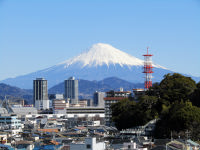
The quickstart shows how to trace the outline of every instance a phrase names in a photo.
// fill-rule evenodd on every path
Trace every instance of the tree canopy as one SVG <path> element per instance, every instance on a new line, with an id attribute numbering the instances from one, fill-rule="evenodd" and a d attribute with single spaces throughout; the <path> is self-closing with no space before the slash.
<path id="1" fill-rule="evenodd" d="M 185 137 L 185 133 L 187 130 L 190 131 L 190 135 L 191 135 L 193 139 L 198 139 L 200 136 L 200 126 L 199 128 L 200 122 L 200 108 L 194 106 L 193 107 L 191 102 L 174 102 L 170 107 L 168 112 L 161 115 L 160 120 L 157 122 L 155 132 L 155 137 L 160 138 L 165 138 L 170 137 L 171 132 L 173 132 L 173 136 L 178 137 L 178 136 L 182 136 Z"/>
<path id="2" fill-rule="evenodd" d="M 158 96 L 163 99 L 167 101 L 172 102 L 184 100 L 185 101 L 189 99 L 190 99 L 191 95 L 194 91 L 196 89 L 196 85 L 195 81 L 190 78 L 191 77 L 186 77 L 180 74 L 176 73 L 172 74 L 169 74 L 165 75 L 163 80 L 160 83 L 160 84 L 157 83 L 152 86 L 149 90 L 149 93 L 147 90 L 147 94 L 150 95 L 154 94 L 152 95 Z"/>
<path id="3" fill-rule="evenodd" d="M 200 107 L 200 82 L 196 84 L 198 85 L 195 87 L 197 87 L 192 94 L 191 99 L 191 103 L 192 101 L 193 105 Z"/>
<path id="4" fill-rule="evenodd" d="M 149 121 L 156 118 L 160 118 L 156 125 L 155 137 L 169 137 L 171 130 L 175 134 L 181 136 L 187 130 L 189 130 L 194 138 L 200 138 L 200 108 L 198 108 L 200 105 L 200 82 L 196 85 L 195 81 L 190 78 L 177 73 L 173 74 L 169 74 L 165 75 L 163 80 L 159 83 L 155 83 L 144 95 L 139 97 L 137 102 L 132 101 L 128 99 L 124 100 L 112 105 L 112 118 L 115 124 L 118 129 L 124 129 L 136 126 L 144 125 Z"/>

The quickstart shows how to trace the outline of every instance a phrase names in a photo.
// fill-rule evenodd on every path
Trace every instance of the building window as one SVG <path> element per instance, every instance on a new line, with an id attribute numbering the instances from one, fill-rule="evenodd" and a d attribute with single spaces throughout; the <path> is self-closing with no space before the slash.
<path id="1" fill-rule="evenodd" d="M 87 149 L 91 149 L 91 145 L 89 144 L 87 144 L 86 147 Z"/>
<path id="2" fill-rule="evenodd" d="M 131 145 L 128 145 L 128 149 L 132 148 L 131 147 Z"/>

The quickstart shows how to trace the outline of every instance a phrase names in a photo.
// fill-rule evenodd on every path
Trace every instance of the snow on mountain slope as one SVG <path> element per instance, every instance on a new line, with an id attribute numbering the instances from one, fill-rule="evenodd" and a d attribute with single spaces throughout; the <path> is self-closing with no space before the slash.
<path id="1" fill-rule="evenodd" d="M 143 60 L 137 58 L 119 50 L 115 48 L 108 44 L 99 43 L 93 45 L 88 51 L 81 54 L 73 58 L 58 64 L 52 67 L 35 72 L 25 75 L 14 78 L 10 78 L 2 81 L 1 82 L 12 85 L 22 88 L 32 88 L 33 80 L 39 77 L 43 77 L 48 80 L 48 84 L 49 88 L 57 84 L 63 82 L 66 78 L 67 80 L 70 76 L 74 76 L 78 79 L 93 80 L 102 80 L 109 77 L 117 77 L 130 82 L 137 83 L 144 83 L 144 74 L 142 73 L 143 69 Z M 163 76 L 167 73 L 173 72 L 161 66 L 153 64 L 154 67 L 153 82 L 158 82 L 162 80 Z"/>
<path id="2" fill-rule="evenodd" d="M 143 66 L 144 62 L 144 61 L 128 54 L 124 52 L 119 50 L 108 44 L 100 43 L 96 43 L 98 44 L 94 44 L 87 52 L 83 53 L 78 56 L 68 60 L 62 63 L 57 65 L 57 66 L 62 65 L 66 68 L 73 64 L 77 64 L 75 63 L 81 64 L 82 67 L 88 66 L 89 67 L 100 66 L 104 65 L 104 64 L 108 66 L 117 64 L 121 66 L 121 67 L 126 66 L 130 66 L 128 67 L 135 66 Z M 165 68 L 158 65 L 153 64 L 154 67 L 161 68 L 165 69 Z"/>

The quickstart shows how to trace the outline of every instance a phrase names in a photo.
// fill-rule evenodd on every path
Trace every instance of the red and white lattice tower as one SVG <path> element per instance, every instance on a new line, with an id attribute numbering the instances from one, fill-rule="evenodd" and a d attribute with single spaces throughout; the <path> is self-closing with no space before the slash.
<path id="1" fill-rule="evenodd" d="M 148 53 L 148 46 L 147 49 L 147 54 L 142 55 L 144 56 L 144 69 L 143 73 L 145 74 L 145 84 L 144 82 L 145 89 L 149 89 L 152 85 L 152 73 L 155 73 L 151 70 L 153 69 L 152 63 L 152 59 L 150 58 L 154 55 Z"/>

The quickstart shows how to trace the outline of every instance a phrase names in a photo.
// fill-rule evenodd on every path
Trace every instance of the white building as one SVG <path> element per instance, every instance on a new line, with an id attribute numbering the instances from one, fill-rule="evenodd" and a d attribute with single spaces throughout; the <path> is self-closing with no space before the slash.
<path id="1" fill-rule="evenodd" d="M 95 106 L 104 107 L 104 102 L 105 92 L 98 92 L 96 91 L 93 96 L 93 105 Z"/>
<path id="2" fill-rule="evenodd" d="M 16 105 L 12 107 L 11 107 L 14 114 L 20 115 L 33 114 L 37 114 L 38 112 L 36 108 L 34 107 L 24 107 L 20 105 Z"/>
<path id="3" fill-rule="evenodd" d="M 79 143 L 71 143 L 70 146 L 70 150 L 105 150 L 106 147 L 104 142 L 97 142 L 95 137 L 87 137 L 86 139 L 85 137 L 85 142 Z"/>
<path id="4" fill-rule="evenodd" d="M 0 117 L 0 122 L 1 128 L 4 128 L 4 131 L 10 131 L 12 135 L 15 135 L 19 133 L 20 132 L 22 132 L 22 125 L 21 120 L 17 119 L 17 116 L 13 115 L 5 114 L 4 116 L 3 113 Z"/>
<path id="5" fill-rule="evenodd" d="M 142 147 L 136 144 L 135 142 L 131 141 L 132 142 L 127 142 L 123 143 L 123 148 L 121 149 L 126 150 L 147 150 L 147 148 L 146 147 Z"/>

